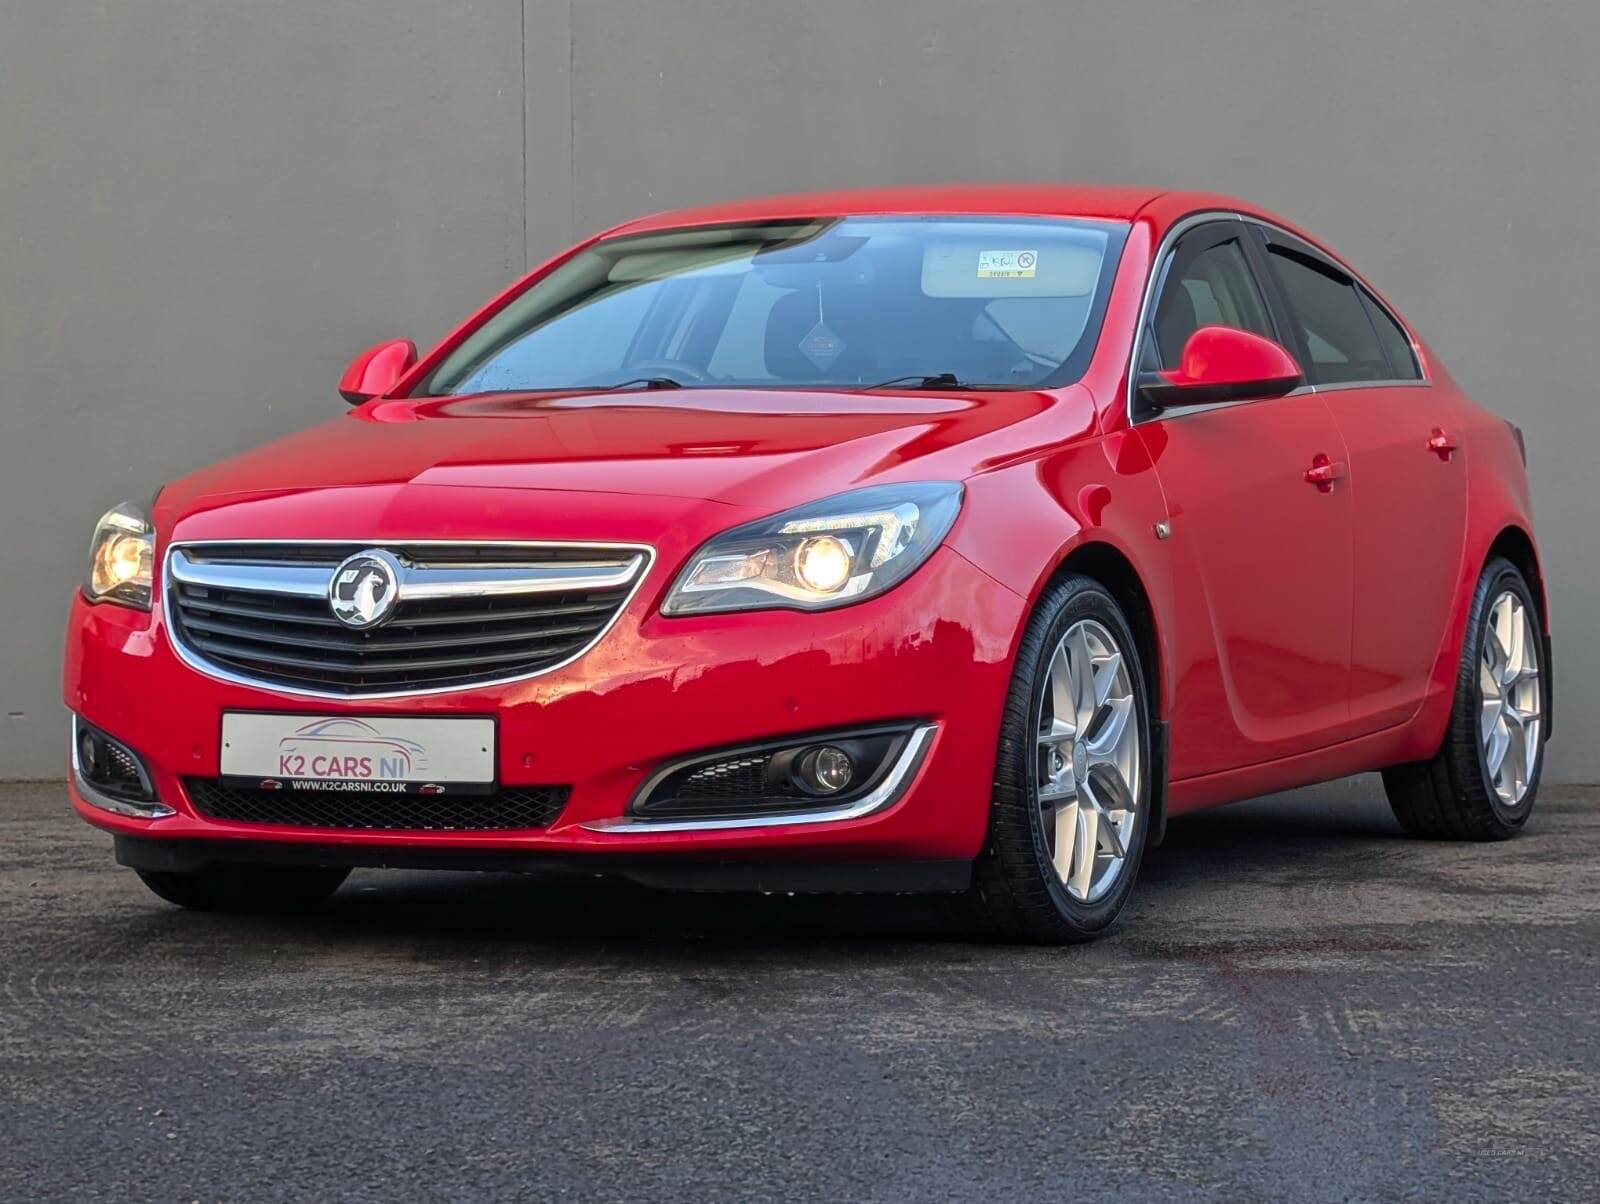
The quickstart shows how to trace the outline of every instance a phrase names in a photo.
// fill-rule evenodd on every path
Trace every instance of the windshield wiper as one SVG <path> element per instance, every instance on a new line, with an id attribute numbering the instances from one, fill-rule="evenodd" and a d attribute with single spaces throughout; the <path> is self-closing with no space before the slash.
<path id="1" fill-rule="evenodd" d="M 600 391 L 619 391 L 635 387 L 642 387 L 647 390 L 660 390 L 685 388 L 684 382 L 664 375 L 658 375 L 634 378 L 617 383 L 592 387 Z"/>
<path id="2" fill-rule="evenodd" d="M 915 389 L 953 389 L 970 387 L 950 371 L 936 374 L 915 374 L 898 377 L 864 386 L 868 390 L 873 390 L 894 387 L 903 387 Z"/>

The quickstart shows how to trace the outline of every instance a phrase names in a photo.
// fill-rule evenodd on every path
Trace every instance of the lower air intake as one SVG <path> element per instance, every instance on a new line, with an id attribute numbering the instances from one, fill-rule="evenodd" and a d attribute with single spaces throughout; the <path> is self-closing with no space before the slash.
<path id="1" fill-rule="evenodd" d="M 198 813 L 208 818 L 233 822 L 350 830 L 451 831 L 525 830 L 547 828 L 559 817 L 571 791 L 565 786 L 508 786 L 486 795 L 381 795 L 332 791 L 266 790 L 231 787 L 213 779 L 185 778 L 186 790 Z"/>

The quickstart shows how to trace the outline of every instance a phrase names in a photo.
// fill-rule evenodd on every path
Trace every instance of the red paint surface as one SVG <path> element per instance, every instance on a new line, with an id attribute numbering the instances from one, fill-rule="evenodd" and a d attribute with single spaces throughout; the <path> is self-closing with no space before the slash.
<path id="1" fill-rule="evenodd" d="M 388 393 L 417 361 L 417 349 L 409 339 L 395 339 L 376 345 L 362 353 L 347 367 L 338 384 L 338 392 L 350 403 L 357 404 Z"/>
<path id="2" fill-rule="evenodd" d="M 1204 326 L 1195 331 L 1185 343 L 1177 370 L 1160 374 L 1167 383 L 1181 390 L 1252 383 L 1269 384 L 1278 392 L 1287 392 L 1304 379 L 1300 367 L 1286 349 L 1274 341 L 1246 331 L 1218 326 Z M 1271 395 L 1263 388 L 1262 396 Z"/>

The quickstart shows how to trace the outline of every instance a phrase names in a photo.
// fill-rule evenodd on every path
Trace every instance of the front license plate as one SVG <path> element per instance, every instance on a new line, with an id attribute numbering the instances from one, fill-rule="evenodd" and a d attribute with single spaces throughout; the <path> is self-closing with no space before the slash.
<path id="1" fill-rule="evenodd" d="M 229 712 L 223 715 L 220 767 L 222 778 L 257 787 L 311 788 L 380 793 L 468 793 L 489 791 L 495 779 L 495 724 L 491 718 L 398 718 Z"/>

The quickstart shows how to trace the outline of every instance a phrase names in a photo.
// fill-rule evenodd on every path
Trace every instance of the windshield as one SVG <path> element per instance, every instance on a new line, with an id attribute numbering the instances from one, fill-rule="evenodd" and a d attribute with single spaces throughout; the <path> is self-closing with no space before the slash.
<path id="1" fill-rule="evenodd" d="M 1054 219 L 853 217 L 677 230 L 601 241 L 558 266 L 492 316 L 445 359 L 420 390 L 425 395 L 584 389 L 622 385 L 764 388 L 858 388 L 892 381 L 997 388 L 1056 386 L 1079 378 L 1091 355 L 1126 226 L 1112 223 Z"/>

